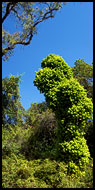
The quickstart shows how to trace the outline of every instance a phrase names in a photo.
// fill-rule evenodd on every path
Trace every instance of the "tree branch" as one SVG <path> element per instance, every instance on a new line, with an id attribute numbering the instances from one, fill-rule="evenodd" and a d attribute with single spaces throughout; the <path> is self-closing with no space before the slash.
<path id="1" fill-rule="evenodd" d="M 30 32 L 30 36 L 28 41 L 27 42 L 23 41 L 18 41 L 14 43 L 10 46 L 6 48 L 2 51 L 2 55 L 3 57 L 6 53 L 7 52 L 13 49 L 14 49 L 16 44 L 27 45 L 29 45 L 31 41 L 33 36 L 32 32 Z"/>
<path id="2" fill-rule="evenodd" d="M 13 49 L 14 49 L 16 44 L 27 45 L 29 45 L 32 39 L 33 35 L 33 28 L 35 29 L 36 26 L 41 22 L 49 18 L 53 18 L 54 17 L 53 12 L 59 10 L 59 7 L 55 7 L 57 6 L 50 8 L 52 7 L 48 6 L 49 8 L 47 12 L 46 11 L 42 17 L 42 15 L 39 17 L 40 18 L 36 20 L 30 29 L 29 33 L 27 35 L 28 39 L 27 37 L 27 42 L 26 40 L 25 42 L 26 38 L 25 36 L 23 40 L 22 39 L 14 42 L 13 44 L 9 44 L 9 46 L 4 49 L 3 48 L 2 55 L 2 56 L 6 55 L 7 52 L 12 50 Z M 3 23 L 4 21 L 8 15 L 9 15 L 11 11 L 15 11 L 13 12 L 17 14 L 16 15 L 20 20 L 20 17 L 17 12 L 14 8 L 17 2 L 9 2 L 7 3 L 6 12 L 2 20 Z"/>
<path id="3" fill-rule="evenodd" d="M 9 2 L 8 5 L 7 3 L 6 12 L 2 19 L 2 24 L 4 21 L 10 13 L 13 8 L 14 8 L 17 3 L 18 2 Z M 11 7 L 11 8 L 10 9 L 10 7 Z"/>

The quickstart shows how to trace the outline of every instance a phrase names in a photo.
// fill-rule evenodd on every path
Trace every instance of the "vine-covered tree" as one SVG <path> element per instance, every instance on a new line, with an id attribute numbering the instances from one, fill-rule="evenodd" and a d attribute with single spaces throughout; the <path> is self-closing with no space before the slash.
<path id="1" fill-rule="evenodd" d="M 91 119 L 92 117 L 92 106 L 93 106 L 92 102 L 88 97 L 87 99 L 87 94 L 85 90 L 79 83 L 77 79 L 73 78 L 73 74 L 72 70 L 66 63 L 63 59 L 62 57 L 52 54 L 43 59 L 41 65 L 43 69 L 40 69 L 36 74 L 35 81 L 34 79 L 34 84 L 40 91 L 44 93 L 48 106 L 55 112 L 56 118 L 58 122 L 57 137 L 57 158 L 58 158 L 65 161 L 69 165 L 68 169 L 72 171 L 76 171 L 79 167 L 82 170 L 84 170 L 89 161 L 90 153 L 84 137 L 83 130 L 85 127 L 87 119 Z"/>
<path id="2" fill-rule="evenodd" d="M 38 24 L 50 18 L 52 18 L 54 17 L 56 12 L 59 11 L 62 6 L 63 3 L 65 4 L 65 2 L 62 3 L 60 2 L 3 2 L 2 5 L 2 24 L 3 22 L 2 31 L 2 40 L 3 46 L 2 55 L 4 60 L 8 59 L 11 54 L 13 49 L 14 49 L 17 44 L 26 45 L 30 44 L 31 41 L 35 33 L 36 35 L 37 31 L 37 28 Z M 9 23 L 11 18 L 14 21 L 15 25 L 12 25 L 12 30 L 15 32 L 11 33 L 9 29 L 6 30 L 5 24 L 8 19 Z"/>

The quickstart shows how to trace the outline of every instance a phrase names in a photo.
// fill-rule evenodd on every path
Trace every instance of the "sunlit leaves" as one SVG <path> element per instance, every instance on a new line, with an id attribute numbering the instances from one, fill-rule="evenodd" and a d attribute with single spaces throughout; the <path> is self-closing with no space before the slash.
<path id="1" fill-rule="evenodd" d="M 71 160 L 76 163 L 73 163 L 77 165 L 80 159 L 81 161 L 82 166 L 83 166 L 88 163 L 90 154 L 84 138 L 83 137 L 83 128 L 85 127 L 87 119 L 91 119 L 92 117 L 93 106 L 91 101 L 87 96 L 86 90 L 81 86 L 77 80 L 73 78 L 73 74 L 71 69 L 65 62 L 62 57 L 60 57 L 56 55 L 49 55 L 42 61 L 41 66 L 44 68 L 39 70 L 36 74 L 35 81 L 34 79 L 34 84 L 40 91 L 44 93 L 48 106 L 55 112 L 56 118 L 58 122 L 58 128 L 57 132 L 58 142 L 58 147 L 59 151 L 57 152 L 60 159 L 66 159 L 67 162 Z M 65 143 L 67 147 L 64 151 L 60 151 L 60 143 L 62 143 L 61 146 Z M 84 152 L 85 154 L 83 156 L 83 148 L 81 147 L 84 147 Z M 71 152 L 72 153 L 68 152 L 68 147 Z M 74 147 L 75 152 L 74 152 L 72 147 Z M 77 149 L 77 145 L 79 149 L 78 151 Z M 73 160 L 76 158 L 77 161 Z M 72 154 L 72 156 L 69 155 Z"/>
<path id="2" fill-rule="evenodd" d="M 77 165 L 81 168 L 81 167 L 85 166 L 89 163 L 89 159 L 87 159 L 87 157 L 89 158 L 90 156 L 89 149 L 88 151 L 88 146 L 86 144 L 86 139 L 85 141 L 84 137 L 80 137 L 76 136 L 78 137 L 73 138 L 73 140 L 67 142 L 67 141 L 62 142 L 64 143 L 60 143 L 60 147 L 61 146 L 63 151 L 63 155 L 64 159 L 65 159 L 66 156 L 66 160 L 65 161 L 67 162 L 72 160 Z M 64 158 L 64 153 L 65 155 L 65 156 Z M 84 157 L 84 161 L 83 159 Z"/>

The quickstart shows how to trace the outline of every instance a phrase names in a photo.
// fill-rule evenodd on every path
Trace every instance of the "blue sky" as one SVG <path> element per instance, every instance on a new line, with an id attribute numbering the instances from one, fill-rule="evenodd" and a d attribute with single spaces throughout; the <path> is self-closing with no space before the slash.
<path id="1" fill-rule="evenodd" d="M 15 48 L 13 56 L 11 56 L 9 60 L 4 62 L 2 62 L 2 78 L 11 76 L 10 75 L 10 74 L 17 75 L 24 74 L 21 78 L 22 82 L 20 84 L 20 90 L 21 102 L 24 108 L 27 109 L 31 106 L 31 103 L 37 102 L 39 103 L 45 101 L 44 95 L 40 93 L 37 89 L 33 84 L 33 82 L 35 78 L 35 71 L 38 71 L 41 67 L 41 60 L 50 54 L 56 54 L 63 57 L 63 58 L 70 67 L 74 66 L 74 62 L 78 59 L 84 59 L 85 63 L 92 64 L 93 56 L 93 3 L 91 2 L 68 2 L 61 10 L 61 11 L 56 13 L 56 15 L 53 19 L 49 19 L 41 23 L 37 26 L 37 35 L 34 35 L 30 45 L 23 47 L 19 45 Z M 10 21 L 9 25 L 11 29 L 12 23 Z M 7 24 L 6 27 L 7 29 Z"/>

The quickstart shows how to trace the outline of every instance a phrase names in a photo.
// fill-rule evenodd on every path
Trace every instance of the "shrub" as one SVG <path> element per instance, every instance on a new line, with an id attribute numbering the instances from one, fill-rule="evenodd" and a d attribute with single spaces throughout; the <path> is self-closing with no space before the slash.
<path id="1" fill-rule="evenodd" d="M 52 151 L 54 144 L 54 140 L 56 137 L 56 133 L 55 131 L 57 127 L 57 123 L 55 119 L 55 117 L 51 110 L 47 109 L 44 113 L 40 115 L 40 120 L 39 125 L 34 128 L 33 131 L 29 137 L 27 141 L 28 142 L 24 141 L 22 144 L 22 152 L 26 157 L 28 160 L 42 158 L 52 157 L 51 151 Z"/>
<path id="2" fill-rule="evenodd" d="M 43 160 L 41 159 L 29 161 L 25 160 L 23 157 L 19 157 L 19 159 L 15 154 L 11 154 L 10 157 L 6 156 L 6 159 L 3 159 L 2 164 L 2 187 L 5 188 L 89 188 L 93 187 L 93 183 L 92 166 L 92 159 L 91 161 L 87 167 L 86 170 L 86 174 L 84 174 L 84 176 L 79 173 L 78 175 L 74 174 L 70 175 L 67 173 L 68 167 L 64 162 L 59 162 L 54 160 L 46 159 Z"/>
<path id="3" fill-rule="evenodd" d="M 2 155 L 4 159 L 5 157 L 10 155 L 11 153 L 15 153 L 13 154 L 17 155 L 21 154 L 21 146 L 22 142 L 26 142 L 29 137 L 30 133 L 31 134 L 30 132 L 32 132 L 30 128 L 25 129 L 22 127 L 20 127 L 16 125 L 15 126 L 13 125 L 9 125 L 8 128 L 4 128 L 3 126 L 2 131 Z"/>

